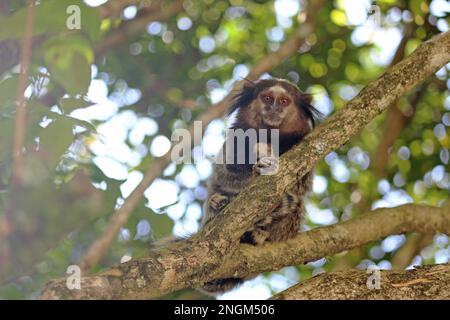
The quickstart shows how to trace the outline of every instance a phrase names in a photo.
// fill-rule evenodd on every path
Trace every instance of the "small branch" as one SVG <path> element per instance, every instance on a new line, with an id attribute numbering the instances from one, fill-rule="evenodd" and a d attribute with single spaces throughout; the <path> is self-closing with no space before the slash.
<path id="1" fill-rule="evenodd" d="M 388 109 L 384 126 L 383 135 L 374 154 L 375 155 L 372 168 L 374 173 L 379 177 L 386 175 L 386 168 L 389 162 L 390 153 L 389 150 L 393 145 L 409 122 L 412 118 L 419 104 L 427 90 L 426 86 L 418 89 L 411 99 L 410 104 L 410 110 L 408 114 L 403 113 L 395 103 Z"/>
<path id="2" fill-rule="evenodd" d="M 26 19 L 25 31 L 22 44 L 21 67 L 17 92 L 17 103 L 18 103 L 15 121 L 15 128 L 13 148 L 12 185 L 19 185 L 21 181 L 22 169 L 22 150 L 26 127 L 26 121 L 25 98 L 24 94 L 27 84 L 29 62 L 31 54 L 31 38 L 33 27 L 36 7 L 35 4 L 35 0 L 30 0 L 28 5 Z"/>
<path id="3" fill-rule="evenodd" d="M 383 136 L 378 145 L 376 153 L 375 151 L 374 163 L 372 167 L 373 172 L 381 177 L 388 163 L 389 157 L 388 149 L 398 137 L 406 124 L 407 120 L 412 117 L 412 114 L 408 117 L 401 112 L 397 105 L 397 100 L 388 108 L 386 115 L 385 126 L 383 133 Z M 413 25 L 411 24 L 406 25 L 403 37 L 398 46 L 390 65 L 391 67 L 399 62 L 404 58 L 406 46 L 408 42 L 411 38 L 414 32 Z M 417 98 L 412 99 L 418 101 L 412 103 L 413 110 L 420 99 L 420 96 Z M 418 90 L 419 94 L 420 95 L 422 90 Z"/>
<path id="4" fill-rule="evenodd" d="M 206 282 L 223 277 L 241 277 L 276 270 L 286 266 L 301 264 L 344 251 L 385 237 L 389 235 L 411 232 L 421 232 L 426 233 L 438 231 L 450 235 L 450 210 L 420 205 L 405 205 L 394 208 L 378 209 L 354 219 L 330 226 L 318 228 L 300 234 L 295 238 L 285 242 L 269 243 L 261 246 L 241 245 L 227 258 L 216 254 L 205 241 L 190 243 L 181 243 L 172 248 L 165 248 L 154 252 L 151 257 L 135 260 L 105 271 L 97 275 L 84 277 L 81 281 L 82 290 L 67 290 L 65 279 L 53 281 L 45 287 L 40 297 L 42 299 L 146 299 L 155 298 L 168 293 L 188 287 L 199 287 Z M 214 271 L 209 266 L 212 260 L 217 260 L 218 268 Z"/>
<path id="5" fill-rule="evenodd" d="M 420 253 L 421 250 L 432 243 L 434 234 L 430 233 L 425 234 L 411 234 L 407 239 L 405 244 L 392 256 L 391 261 L 392 265 L 392 269 L 397 270 L 402 270 L 409 266 L 413 258 Z"/>
<path id="6" fill-rule="evenodd" d="M 172 161 L 171 156 L 173 148 L 164 156 L 155 161 L 145 174 L 143 179 L 126 200 L 123 206 L 113 214 L 104 232 L 89 248 L 80 263 L 82 269 L 87 270 L 98 263 L 106 253 L 122 226 L 125 225 L 144 192 L 148 187 L 163 171 Z M 298 47 L 293 44 L 302 44 L 307 30 L 313 30 L 315 19 L 311 18 L 299 28 L 304 31 L 299 31 L 285 43 L 281 45 L 278 51 L 269 55 L 271 63 L 267 63 L 267 58 L 263 58 L 254 68 L 250 75 L 249 79 L 256 79 L 264 73 L 281 64 L 284 60 L 297 51 Z M 230 92 L 223 100 L 212 106 L 195 120 L 201 122 L 204 128 L 214 119 L 222 116 L 230 105 L 230 101 L 235 92 Z M 321 1 L 315 1 L 313 6 L 308 9 L 307 16 L 315 16 L 318 4 L 324 3 Z M 192 123 L 188 129 L 192 137 L 194 136 L 194 124 Z M 182 141 L 181 143 L 189 144 L 188 147 L 191 147 L 191 141 Z M 194 141 L 195 146 L 201 141 Z"/>
<path id="7" fill-rule="evenodd" d="M 353 299 L 364 300 L 384 299 L 393 300 L 426 300 L 431 299 L 435 300 L 446 299 L 450 299 L 450 264 L 434 265 L 420 267 L 415 269 L 401 272 L 384 270 L 377 271 L 369 270 L 351 270 L 319 275 L 298 284 L 272 297 L 273 300 L 300 300 L 309 299 L 320 300 L 324 299 L 343 300 Z M 379 288 L 376 288 L 375 277 L 380 276 Z"/>
<path id="8" fill-rule="evenodd" d="M 408 267 L 411 263 L 414 257 L 420 254 L 421 250 L 433 243 L 434 233 L 427 233 L 421 234 L 413 233 L 406 240 L 405 244 L 394 253 L 391 259 L 392 269 L 396 270 L 402 270 Z M 444 210 L 450 211 L 450 200 L 447 200 L 442 206 Z"/>

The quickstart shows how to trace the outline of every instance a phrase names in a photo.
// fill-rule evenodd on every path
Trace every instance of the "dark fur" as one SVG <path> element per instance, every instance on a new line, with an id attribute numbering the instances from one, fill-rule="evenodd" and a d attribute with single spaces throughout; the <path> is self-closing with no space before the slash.
<path id="1" fill-rule="evenodd" d="M 310 132 L 315 125 L 315 120 L 322 115 L 311 104 L 311 95 L 304 93 L 295 85 L 285 80 L 279 79 L 271 79 L 254 82 L 248 81 L 236 95 L 229 110 L 229 115 L 236 112 L 236 117 L 231 129 L 280 129 L 279 150 L 280 156 L 302 140 L 304 136 Z M 304 211 L 303 201 L 305 194 L 310 191 L 312 183 L 312 171 L 298 181 L 292 189 L 285 193 L 279 206 L 269 215 L 259 221 L 241 237 L 241 243 L 260 244 L 266 241 L 282 241 L 294 237 L 299 231 L 301 221 Z M 246 151 L 245 164 L 215 164 L 214 171 L 210 181 L 208 199 L 206 203 L 203 224 L 219 213 L 247 184 L 255 174 L 254 165 L 248 162 L 249 156 Z M 261 111 L 265 104 L 259 99 L 260 94 L 275 86 L 280 86 L 285 89 L 291 101 L 284 113 L 290 112 L 286 117 L 285 115 L 279 127 L 268 125 Z M 217 293 L 226 291 L 243 282 L 245 279 L 228 278 L 216 280 L 206 284 L 203 290 L 209 292 Z M 269 145 L 271 141 L 270 134 L 268 140 Z"/>

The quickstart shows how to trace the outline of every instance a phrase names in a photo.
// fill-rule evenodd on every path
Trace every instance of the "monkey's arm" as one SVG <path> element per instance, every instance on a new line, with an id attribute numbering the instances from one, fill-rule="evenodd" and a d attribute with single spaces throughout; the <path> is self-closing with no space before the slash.
<path id="1" fill-rule="evenodd" d="M 202 226 L 209 220 L 221 212 L 224 207 L 241 191 L 252 177 L 252 170 L 245 165 L 223 164 L 216 164 L 214 166 L 214 170 L 210 182 L 207 201 L 205 202 L 204 215 L 202 222 Z"/>

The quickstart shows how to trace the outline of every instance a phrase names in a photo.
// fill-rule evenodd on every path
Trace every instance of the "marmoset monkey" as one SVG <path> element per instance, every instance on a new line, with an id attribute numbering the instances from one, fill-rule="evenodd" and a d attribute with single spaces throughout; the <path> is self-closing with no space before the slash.
<path id="1" fill-rule="evenodd" d="M 223 158 L 220 164 L 216 161 L 210 183 L 202 222 L 202 226 L 217 214 L 247 185 L 251 178 L 274 165 L 274 159 L 273 151 L 274 143 L 278 143 L 279 156 L 303 139 L 314 127 L 316 118 L 321 116 L 320 112 L 311 105 L 311 95 L 302 92 L 297 86 L 286 80 L 280 79 L 268 79 L 255 82 L 247 82 L 235 97 L 229 111 L 229 115 L 236 112 L 235 119 L 231 126 L 232 130 L 242 129 L 244 133 L 253 130 L 267 129 L 267 140 L 262 142 L 259 134 L 253 141 L 246 136 L 243 151 L 242 144 L 238 147 L 236 137 L 233 135 L 226 140 L 220 154 Z M 283 195 L 280 205 L 270 214 L 263 219 L 259 221 L 242 235 L 240 242 L 258 245 L 266 242 L 283 241 L 294 237 L 299 232 L 301 220 L 304 213 L 304 196 L 310 191 L 312 183 L 312 172 L 298 180 L 295 186 Z M 207 292 L 214 293 L 221 293 L 231 289 L 247 279 L 229 278 L 209 282 L 202 289 Z M 278 136 L 273 136 L 271 129 L 278 129 Z M 242 161 L 236 161 L 240 155 Z"/>

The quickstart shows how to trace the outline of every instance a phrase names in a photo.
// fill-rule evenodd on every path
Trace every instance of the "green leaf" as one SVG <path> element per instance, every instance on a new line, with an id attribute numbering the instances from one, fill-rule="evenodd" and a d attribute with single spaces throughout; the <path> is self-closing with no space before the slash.
<path id="1" fill-rule="evenodd" d="M 74 110 L 77 109 L 81 108 L 85 108 L 94 104 L 93 102 L 89 101 L 82 97 L 80 98 L 68 97 L 70 98 L 62 98 L 59 103 L 65 113 L 69 113 Z"/>
<path id="2" fill-rule="evenodd" d="M 0 163 L 7 159 L 11 155 L 12 147 L 12 143 L 14 135 L 14 131 L 15 119 L 13 118 L 8 118 L 4 119 L 0 118 L 0 136 L 2 137 L 0 140 Z"/>
<path id="3" fill-rule="evenodd" d="M 82 36 L 75 35 L 70 37 L 57 37 L 53 38 L 47 42 L 44 48 L 44 59 L 49 69 L 51 76 L 66 89 L 67 92 L 72 95 L 81 94 L 86 94 L 91 80 L 91 65 L 94 55 L 92 49 L 88 41 Z"/>
<path id="4" fill-rule="evenodd" d="M 0 288 L 0 297 L 11 300 L 18 300 L 25 299 L 25 296 L 23 292 L 19 290 L 19 288 L 13 284 L 5 286 L 1 287 Z"/>
<path id="5" fill-rule="evenodd" d="M 40 136 L 40 151 L 43 152 L 50 167 L 54 168 L 59 162 L 61 157 L 66 151 L 72 143 L 73 139 L 73 132 L 72 128 L 73 126 L 72 122 L 67 120 L 68 119 L 60 118 L 53 122 L 45 128 L 43 130 Z"/>
<path id="6" fill-rule="evenodd" d="M 7 118 L 14 117 L 17 107 L 15 101 L 12 101 L 11 100 L 4 102 L 2 101 L 0 105 L 0 118 L 3 117 Z"/>
<path id="7" fill-rule="evenodd" d="M 56 36 L 48 40 L 42 48 L 45 62 L 53 79 L 64 87 L 68 93 L 72 95 L 81 94 L 86 94 L 91 80 L 91 64 L 94 59 L 94 54 L 89 41 L 82 35 L 72 34 L 74 35 Z"/>
<path id="8" fill-rule="evenodd" d="M 88 121 L 82 120 L 68 116 L 59 116 L 65 118 L 69 121 L 74 125 L 76 126 L 80 126 L 95 133 L 97 132 L 96 127 Z"/>
<path id="9" fill-rule="evenodd" d="M 95 133 L 97 132 L 95 126 L 87 121 L 64 115 L 54 112 L 50 110 L 45 106 L 36 101 L 31 101 L 28 103 L 28 107 L 32 112 L 33 116 L 37 119 L 44 117 L 44 116 L 51 119 L 66 121 L 70 122 L 74 126 L 80 126 Z"/>
<path id="10" fill-rule="evenodd" d="M 70 31 L 67 26 L 67 21 L 71 14 L 67 12 L 68 7 L 72 5 L 78 6 L 80 10 L 80 31 L 88 34 L 92 40 L 98 40 L 100 33 L 100 18 L 96 9 L 88 6 L 80 0 L 50 0 L 46 1 L 42 1 L 36 8 L 35 21 L 33 27 L 33 36 L 47 33 L 51 34 Z M 19 39 L 23 36 L 25 29 L 26 14 L 27 8 L 23 7 L 10 16 L 0 18 L 0 40 L 15 38 Z"/>
<path id="11" fill-rule="evenodd" d="M 0 97 L 2 98 L 2 102 L 9 101 L 7 100 L 14 101 L 16 100 L 16 94 L 19 81 L 19 75 L 14 75 L 0 82 Z"/>

